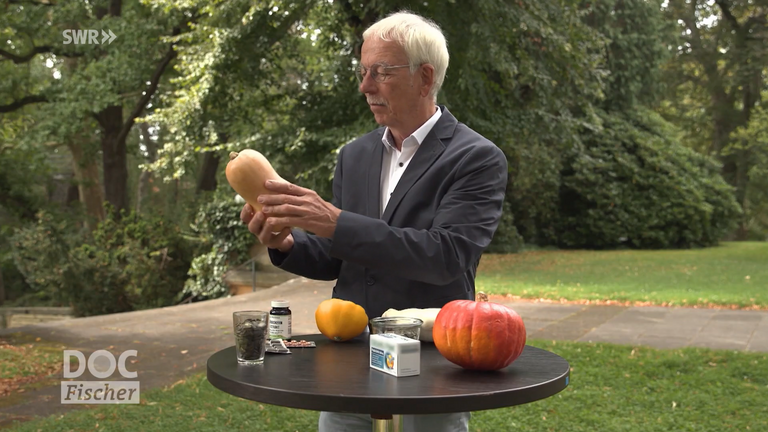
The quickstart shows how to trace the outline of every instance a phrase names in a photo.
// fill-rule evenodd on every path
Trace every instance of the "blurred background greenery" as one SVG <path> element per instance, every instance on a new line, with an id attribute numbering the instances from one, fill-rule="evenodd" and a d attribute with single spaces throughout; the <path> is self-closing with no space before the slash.
<path id="1" fill-rule="evenodd" d="M 595 250 L 704 248 L 724 241 L 765 241 L 768 234 L 768 112 L 761 97 L 768 96 L 768 3 L 764 0 L 539 0 L 423 1 L 197 0 L 0 0 L 0 103 L 0 305 L 67 305 L 81 316 L 150 308 L 229 295 L 222 275 L 249 260 L 253 238 L 237 219 L 241 207 L 223 175 L 229 152 L 251 147 L 265 154 L 283 178 L 313 189 L 329 200 L 336 153 L 346 143 L 376 126 L 353 76 L 365 27 L 391 12 L 407 9 L 435 20 L 446 34 L 452 59 L 438 103 L 446 105 L 456 117 L 497 144 L 508 155 L 509 177 L 504 217 L 489 252 L 513 253 L 527 247 Z M 99 43 L 66 43 L 66 31 L 97 30 Z M 101 30 L 116 34 L 114 41 L 102 40 Z"/>

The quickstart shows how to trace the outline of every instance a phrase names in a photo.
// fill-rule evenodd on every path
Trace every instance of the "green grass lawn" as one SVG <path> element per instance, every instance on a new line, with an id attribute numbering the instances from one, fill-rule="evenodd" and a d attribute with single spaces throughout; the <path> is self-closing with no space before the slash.
<path id="1" fill-rule="evenodd" d="M 62 366 L 64 346 L 34 339 L 18 334 L 14 334 L 4 338 L 0 338 L 0 398 L 35 384 L 42 384 L 50 381 L 50 376 L 60 370 Z M 0 399 L 0 406 L 4 400 Z"/>
<path id="2" fill-rule="evenodd" d="M 619 345 L 538 341 L 529 344 L 558 353 L 572 364 L 571 384 L 566 390 L 548 399 L 517 407 L 473 413 L 469 430 L 490 432 L 509 431 L 689 431 L 768 430 L 768 354 L 695 349 L 663 350 Z M 272 406 L 235 398 L 212 387 L 201 373 L 170 388 L 143 392 L 141 405 L 106 406 L 70 413 L 64 416 L 19 424 L 14 430 L 35 432 L 40 430 L 113 431 L 139 430 L 164 432 L 237 430 L 248 431 L 315 431 L 318 413 Z"/>
<path id="3" fill-rule="evenodd" d="M 505 255 L 488 254 L 483 256 L 478 270 L 477 289 L 493 294 L 510 294 L 526 298 L 541 298 L 557 300 L 611 300 L 625 302 L 643 302 L 662 305 L 734 305 L 739 307 L 768 308 L 768 242 L 727 242 L 718 247 L 694 250 L 642 251 L 534 251 Z"/>

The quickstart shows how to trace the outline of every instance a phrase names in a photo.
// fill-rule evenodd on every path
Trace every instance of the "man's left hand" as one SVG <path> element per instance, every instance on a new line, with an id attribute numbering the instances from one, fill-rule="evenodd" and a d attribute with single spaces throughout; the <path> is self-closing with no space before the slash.
<path id="1" fill-rule="evenodd" d="M 274 181 L 266 181 L 265 186 L 273 194 L 264 194 L 259 196 L 258 200 L 264 206 L 262 211 L 268 217 L 264 225 L 268 228 L 283 226 L 297 227 L 326 238 L 332 238 L 341 210 L 320 198 L 315 191 L 292 184 L 288 182 Z M 280 229 L 273 229 L 274 232 Z"/>

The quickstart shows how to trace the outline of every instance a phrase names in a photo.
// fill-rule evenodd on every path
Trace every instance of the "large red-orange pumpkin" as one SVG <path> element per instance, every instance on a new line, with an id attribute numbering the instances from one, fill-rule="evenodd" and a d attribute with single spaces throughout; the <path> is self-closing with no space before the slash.
<path id="1" fill-rule="evenodd" d="M 526 331 L 522 318 L 511 308 L 496 303 L 488 302 L 486 297 L 480 293 L 477 298 L 481 301 L 457 300 L 450 302 L 443 307 L 436 317 L 433 328 L 434 343 L 439 352 L 448 360 L 466 369 L 491 371 L 505 368 L 520 356 L 524 348 L 526 340 Z"/>

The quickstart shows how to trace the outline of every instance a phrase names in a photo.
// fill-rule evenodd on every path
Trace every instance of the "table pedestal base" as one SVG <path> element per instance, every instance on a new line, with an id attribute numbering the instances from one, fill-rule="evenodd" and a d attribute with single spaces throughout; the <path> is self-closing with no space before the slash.
<path id="1" fill-rule="evenodd" d="M 372 421 L 372 428 L 373 432 L 403 432 L 403 419 L 402 415 L 371 415 Z"/>

